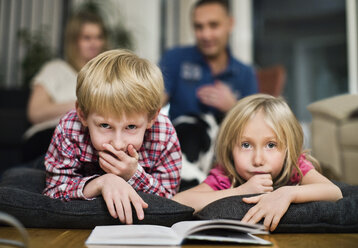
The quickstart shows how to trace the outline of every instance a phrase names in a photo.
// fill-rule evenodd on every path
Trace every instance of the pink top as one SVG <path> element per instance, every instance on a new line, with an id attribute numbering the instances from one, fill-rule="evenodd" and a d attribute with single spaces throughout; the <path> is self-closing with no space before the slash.
<path id="1" fill-rule="evenodd" d="M 224 170 L 217 166 L 216 167 L 210 170 L 209 174 L 205 180 L 203 181 L 207 184 L 214 190 L 219 190 L 228 189 L 231 187 L 231 183 L 229 179 L 225 174 Z M 307 174 L 307 172 L 314 168 L 314 167 L 311 162 L 307 160 L 304 154 L 301 154 L 298 160 L 298 165 L 301 171 L 303 176 Z M 298 184 L 300 180 L 300 176 L 298 172 L 294 169 L 289 183 L 287 184 L 293 185 Z"/>

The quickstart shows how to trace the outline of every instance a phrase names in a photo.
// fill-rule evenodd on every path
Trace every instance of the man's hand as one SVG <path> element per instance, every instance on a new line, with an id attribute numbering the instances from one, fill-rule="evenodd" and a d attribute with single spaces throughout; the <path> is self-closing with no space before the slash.
<path id="1" fill-rule="evenodd" d="M 128 154 L 123 151 L 117 151 L 112 145 L 108 144 L 104 144 L 105 151 L 99 151 L 99 162 L 100 166 L 105 172 L 114 174 L 121 177 L 126 181 L 130 179 L 135 173 L 137 169 L 138 163 L 138 154 L 133 145 L 128 145 L 127 152 L 128 150 Z"/>
<path id="2" fill-rule="evenodd" d="M 197 94 L 198 97 L 200 101 L 204 104 L 215 108 L 225 113 L 231 109 L 237 101 L 237 98 L 230 88 L 230 87 L 220 81 L 216 81 L 213 85 L 207 85 L 202 87 L 198 89 Z"/>
<path id="3" fill-rule="evenodd" d="M 143 208 L 147 208 L 148 206 L 132 187 L 122 178 L 112 174 L 106 174 L 101 177 L 101 181 L 100 185 L 101 193 L 106 203 L 108 210 L 110 214 L 113 218 L 118 218 L 122 223 L 131 224 L 133 223 L 131 204 L 133 205 L 135 209 L 137 214 L 138 220 L 144 220 L 144 213 Z"/>

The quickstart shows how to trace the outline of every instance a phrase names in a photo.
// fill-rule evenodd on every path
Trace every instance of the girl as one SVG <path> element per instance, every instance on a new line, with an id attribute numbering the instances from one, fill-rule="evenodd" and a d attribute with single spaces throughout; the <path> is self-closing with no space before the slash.
<path id="1" fill-rule="evenodd" d="M 206 205 L 216 200 L 226 197 L 236 195 L 266 193 L 248 198 L 243 198 L 243 202 L 256 204 L 247 212 L 241 221 L 255 224 L 264 218 L 264 226 L 271 231 L 275 229 L 291 203 L 300 203 L 314 201 L 336 201 L 343 197 L 340 189 L 317 171 L 312 164 L 318 167 L 318 162 L 308 154 L 302 151 L 303 143 L 303 133 L 302 128 L 287 104 L 283 99 L 262 94 L 257 94 L 241 99 L 228 114 L 221 125 L 216 145 L 217 166 L 211 170 L 207 178 L 199 185 L 186 191 L 177 194 L 173 199 L 183 204 L 191 206 L 198 212 Z"/>

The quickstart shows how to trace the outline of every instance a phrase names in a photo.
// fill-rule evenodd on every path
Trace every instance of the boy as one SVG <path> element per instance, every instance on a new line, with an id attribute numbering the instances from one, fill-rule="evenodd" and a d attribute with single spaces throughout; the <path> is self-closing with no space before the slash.
<path id="1" fill-rule="evenodd" d="M 45 165 L 47 173 L 45 195 L 67 201 L 74 199 L 92 199 L 99 195 L 103 196 L 110 214 L 115 218 L 119 218 L 122 223 L 132 224 L 131 204 L 132 203 L 140 220 L 144 218 L 143 208 L 148 206 L 139 196 L 136 191 L 151 193 L 170 198 L 177 192 L 180 179 L 179 173 L 181 168 L 181 152 L 176 133 L 170 121 L 166 116 L 159 114 L 164 86 L 161 72 L 157 66 L 125 50 L 112 50 L 99 55 L 86 64 L 78 75 L 76 91 L 77 100 L 76 105 L 76 110 L 71 111 L 62 118 L 54 133 L 53 137 L 45 158 Z"/>

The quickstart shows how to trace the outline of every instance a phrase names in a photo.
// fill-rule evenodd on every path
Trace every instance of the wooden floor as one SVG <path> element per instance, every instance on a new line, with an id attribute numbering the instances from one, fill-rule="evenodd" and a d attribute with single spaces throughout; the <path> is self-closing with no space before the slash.
<path id="1" fill-rule="evenodd" d="M 283 248 L 287 247 L 304 248 L 312 248 L 310 247 L 318 248 L 323 247 L 327 248 L 334 247 L 345 248 L 358 247 L 358 233 L 353 234 L 282 234 L 256 235 L 270 241 L 274 244 L 268 247 Z M 73 248 L 86 248 L 84 244 L 89 235 L 92 230 L 66 229 L 34 229 L 29 228 L 27 231 L 29 235 L 29 248 L 66 248 L 68 247 Z M 8 227 L 0 227 L 0 238 L 21 240 L 19 234 L 15 229 Z M 223 247 L 224 245 L 220 244 L 212 245 L 205 244 L 207 245 L 184 245 L 185 248 L 193 247 L 198 248 L 203 247 L 207 248 L 212 247 Z M 258 247 L 265 247 L 263 246 L 255 246 L 233 245 L 225 246 L 226 247 L 238 247 L 242 248 L 247 247 L 251 248 Z M 2 246 L 0 243 L 0 247 L 9 247 L 7 246 Z"/>

